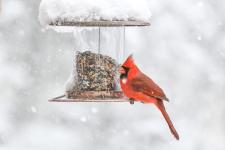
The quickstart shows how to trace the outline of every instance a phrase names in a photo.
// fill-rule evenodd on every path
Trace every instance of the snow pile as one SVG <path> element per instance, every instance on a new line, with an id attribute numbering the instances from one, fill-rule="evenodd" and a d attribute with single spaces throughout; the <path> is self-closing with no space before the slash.
<path id="1" fill-rule="evenodd" d="M 48 25 L 52 22 L 59 21 L 57 20 L 76 21 L 85 21 L 110 20 L 108 21 L 115 20 L 138 20 L 147 21 L 151 18 L 151 13 L 147 6 L 147 4 L 145 0 L 42 0 L 40 5 L 39 12 L 39 17 L 40 23 L 44 26 Z"/>

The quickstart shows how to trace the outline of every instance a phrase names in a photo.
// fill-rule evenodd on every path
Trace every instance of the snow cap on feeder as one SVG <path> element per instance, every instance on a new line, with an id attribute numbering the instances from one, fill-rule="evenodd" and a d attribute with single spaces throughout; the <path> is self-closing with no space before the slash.
<path id="1" fill-rule="evenodd" d="M 151 17 L 151 13 L 147 6 L 147 2 L 144 0 L 42 0 L 40 5 L 39 12 L 39 19 L 42 26 L 48 27 L 49 25 L 54 26 L 148 26 L 150 17 Z"/>

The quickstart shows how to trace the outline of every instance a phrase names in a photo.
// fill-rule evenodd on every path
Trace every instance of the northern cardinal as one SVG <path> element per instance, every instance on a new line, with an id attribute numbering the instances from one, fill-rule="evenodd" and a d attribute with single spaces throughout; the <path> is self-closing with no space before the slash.
<path id="1" fill-rule="evenodd" d="M 119 69 L 120 75 L 120 83 L 123 93 L 130 99 L 132 104 L 135 101 L 140 101 L 144 103 L 152 103 L 160 110 L 166 121 L 169 127 L 171 132 L 177 140 L 179 140 L 179 136 L 172 123 L 168 114 L 167 113 L 163 103 L 164 100 L 169 101 L 162 89 L 147 76 L 143 73 L 140 70 L 136 65 L 133 59 L 131 54 Z"/>

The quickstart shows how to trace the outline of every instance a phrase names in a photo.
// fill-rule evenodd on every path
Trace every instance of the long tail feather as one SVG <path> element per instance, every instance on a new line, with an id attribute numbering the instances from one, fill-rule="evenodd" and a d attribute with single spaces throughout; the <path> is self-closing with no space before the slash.
<path id="1" fill-rule="evenodd" d="M 177 140 L 179 140 L 179 136 L 176 130 L 173 125 L 172 121 L 171 121 L 169 116 L 166 111 L 163 103 L 162 100 L 158 100 L 156 104 L 156 105 L 163 115 L 169 127 L 171 132 Z"/>

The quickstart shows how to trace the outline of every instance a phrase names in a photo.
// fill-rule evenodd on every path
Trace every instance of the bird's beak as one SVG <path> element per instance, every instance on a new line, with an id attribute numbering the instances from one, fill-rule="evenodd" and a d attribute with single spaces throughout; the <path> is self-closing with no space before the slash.
<path id="1" fill-rule="evenodd" d="M 118 70 L 119 73 L 121 74 L 125 74 L 126 73 L 123 67 L 120 67 Z"/>

